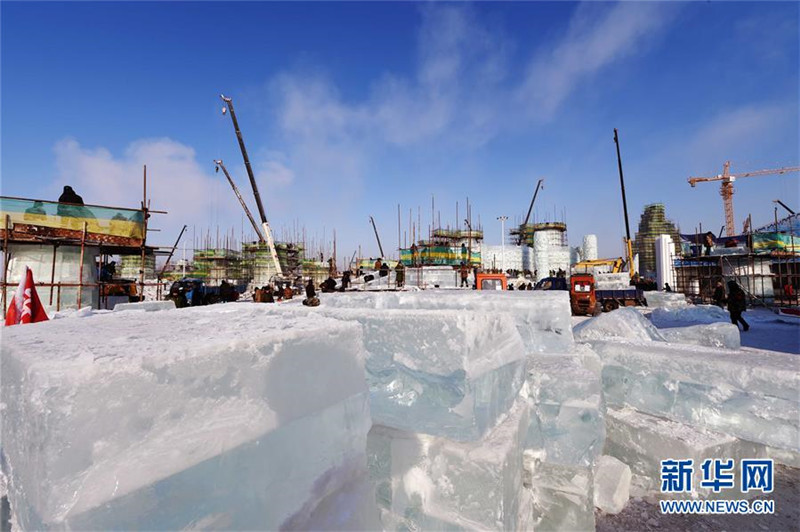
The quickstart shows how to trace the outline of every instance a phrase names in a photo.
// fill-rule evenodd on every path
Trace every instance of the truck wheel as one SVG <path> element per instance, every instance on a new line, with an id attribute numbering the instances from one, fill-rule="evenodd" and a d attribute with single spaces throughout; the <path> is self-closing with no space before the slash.
<path id="1" fill-rule="evenodd" d="M 606 300 L 603 304 L 603 311 L 605 312 L 609 312 L 615 310 L 619 308 L 619 304 L 614 300 Z"/>

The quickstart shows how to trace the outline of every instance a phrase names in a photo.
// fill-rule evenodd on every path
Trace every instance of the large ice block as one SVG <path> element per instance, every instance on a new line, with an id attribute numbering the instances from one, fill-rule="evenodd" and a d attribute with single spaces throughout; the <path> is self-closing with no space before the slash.
<path id="1" fill-rule="evenodd" d="M 558 464 L 591 466 L 602 451 L 605 436 L 601 376 L 597 369 L 587 368 L 579 353 L 585 351 L 587 355 L 595 356 L 587 347 L 578 345 L 573 355 L 544 355 L 530 358 L 527 382 L 527 389 L 533 408 L 532 422 L 529 428 L 526 448 L 535 449 L 541 447 L 546 451 L 546 461 Z"/>
<path id="2" fill-rule="evenodd" d="M 667 496 L 661 493 L 661 460 L 693 460 L 692 488 L 690 493 L 694 497 L 730 497 L 730 491 L 721 491 L 715 495 L 712 490 L 701 486 L 702 474 L 701 465 L 705 459 L 733 460 L 737 466 L 743 458 L 761 458 L 767 456 L 764 445 L 744 441 L 729 435 L 639 412 L 631 408 L 619 409 L 609 408 L 607 412 L 607 432 L 606 452 L 629 465 L 634 476 L 632 494 L 638 496 L 650 495 Z M 740 495 L 739 467 L 734 467 L 736 495 Z M 686 494 L 678 494 L 682 499 Z"/>
<path id="3" fill-rule="evenodd" d="M 613 311 L 604 313 L 580 323 L 573 328 L 573 334 L 576 341 L 583 342 L 615 338 L 635 340 L 654 341 L 666 341 L 659 330 L 636 309 L 628 307 L 623 307 Z"/>
<path id="4" fill-rule="evenodd" d="M 525 379 L 526 352 L 512 318 L 507 314 L 486 315 L 472 311 L 401 309 L 367 309 L 327 308 L 323 306 L 310 310 L 303 307 L 290 311 L 332 317 L 361 325 L 367 354 L 366 365 L 373 421 L 377 424 L 406 431 L 442 436 L 462 441 L 477 440 L 489 431 L 513 404 Z"/>
<path id="5" fill-rule="evenodd" d="M 570 466 L 545 462 L 542 455 L 525 451 L 524 456 L 524 467 L 531 480 L 530 487 L 533 497 L 533 529 L 537 531 L 591 531 L 595 530 L 593 487 L 593 469 L 588 466 Z"/>
<path id="6" fill-rule="evenodd" d="M 166 300 L 162 301 L 145 301 L 130 303 L 119 303 L 114 306 L 113 311 L 116 312 L 133 310 L 142 311 L 150 311 L 171 310 L 176 308 L 175 303 L 171 300 Z"/>
<path id="7" fill-rule="evenodd" d="M 681 308 L 689 306 L 689 302 L 684 294 L 677 292 L 646 291 L 645 295 L 647 306 L 654 309 L 657 308 Z"/>
<path id="8" fill-rule="evenodd" d="M 522 478 L 522 444 L 528 424 L 528 408 L 525 401 L 518 401 L 503 422 L 478 442 L 457 442 L 446 438 L 405 432 L 374 425 L 368 436 L 368 460 L 371 478 L 377 485 L 377 502 L 384 510 L 384 529 L 427 530 L 457 529 L 484 530 L 517 530 L 521 519 L 525 518 Z"/>
<path id="9" fill-rule="evenodd" d="M 327 294 L 322 299 L 322 306 L 341 308 L 458 310 L 471 310 L 487 315 L 506 313 L 512 314 L 528 353 L 567 352 L 573 345 L 572 327 L 569 293 L 565 291 L 524 291 L 520 292 L 494 291 L 430 290 L 426 291 L 400 292 Z"/>
<path id="10" fill-rule="evenodd" d="M 609 406 L 631 406 L 643 412 L 723 432 L 747 440 L 796 451 L 800 448 L 800 357 L 768 351 L 734 351 L 695 346 L 654 342 L 624 342 L 596 341 L 591 344 L 604 362 L 603 376 L 604 398 Z"/>
<path id="11" fill-rule="evenodd" d="M 594 505 L 606 514 L 617 514 L 622 511 L 627 504 L 629 498 L 631 479 L 631 470 L 628 465 L 611 456 L 605 455 L 599 457 L 594 472 Z"/>
<path id="12" fill-rule="evenodd" d="M 740 334 L 738 327 L 730 323 L 714 323 L 708 324 L 694 325 L 690 326 L 659 329 L 659 333 L 670 343 L 679 343 L 737 350 L 741 347 Z"/>
<path id="13" fill-rule="evenodd" d="M 730 315 L 726 310 L 714 305 L 691 305 L 693 306 L 665 308 L 655 308 L 650 315 L 650 319 L 655 326 L 659 328 L 700 324 L 707 324 L 721 322 L 725 322 L 730 323 Z"/>
<path id="14" fill-rule="evenodd" d="M 365 354 L 360 326 L 328 319 L 278 315 L 266 321 L 256 305 L 223 305 L 172 312 L 109 313 L 78 320 L 58 320 L 3 330 L 2 347 L 3 450 L 10 466 L 10 498 L 22 528 L 123 529 L 179 529 L 191 526 L 237 529 L 277 529 L 346 485 L 365 467 L 366 435 L 371 425 L 364 369 Z"/>

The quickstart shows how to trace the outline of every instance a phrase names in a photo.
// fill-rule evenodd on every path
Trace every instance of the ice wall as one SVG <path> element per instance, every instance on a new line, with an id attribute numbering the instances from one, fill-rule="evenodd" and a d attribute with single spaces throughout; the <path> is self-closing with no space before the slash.
<path id="1" fill-rule="evenodd" d="M 647 302 L 649 308 L 684 308 L 689 306 L 686 296 L 683 293 L 675 292 L 647 291 L 645 295 Z"/>
<path id="2" fill-rule="evenodd" d="M 64 319 L 3 330 L 2 356 L 3 450 L 10 467 L 10 500 L 23 529 L 61 528 L 84 529 L 177 529 L 192 526 L 235 529 L 274 529 L 311 519 L 317 506 L 364 475 L 366 436 L 371 424 L 364 370 L 365 355 L 360 325 L 316 317 L 311 319 L 294 316 L 264 318 L 256 305 L 228 305 L 204 308 L 140 313 L 122 312 L 98 314 L 80 320 Z"/>
<path id="3" fill-rule="evenodd" d="M 690 306 L 685 306 L 661 308 L 654 308 L 650 316 L 650 319 L 656 327 L 667 327 L 682 326 L 696 324 L 706 324 L 722 322 L 726 322 L 730 323 L 730 316 L 727 311 L 717 306 L 711 305 L 694 305 Z"/>
<path id="4" fill-rule="evenodd" d="M 741 346 L 740 332 L 737 326 L 730 323 L 714 323 L 708 324 L 659 329 L 660 334 L 669 342 L 674 343 L 680 343 L 720 348 L 738 350 Z"/>

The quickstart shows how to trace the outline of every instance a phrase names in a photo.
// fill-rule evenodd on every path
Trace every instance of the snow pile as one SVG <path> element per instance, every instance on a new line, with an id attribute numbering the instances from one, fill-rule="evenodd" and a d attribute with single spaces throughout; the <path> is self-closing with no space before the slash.
<path id="1" fill-rule="evenodd" d="M 576 341 L 581 342 L 586 342 L 594 340 L 601 340 L 614 338 L 647 341 L 666 341 L 662 333 L 637 310 L 630 307 L 623 307 L 613 311 L 601 314 L 591 319 L 582 322 L 573 328 L 573 334 Z"/>
<path id="2" fill-rule="evenodd" d="M 291 316 L 265 318 L 258 305 L 223 305 L 171 312 L 108 313 L 79 320 L 63 319 L 3 330 L 2 354 L 3 450 L 10 467 L 10 501 L 23 529 L 65 528 L 78 529 L 179 529 L 191 526 L 234 529 L 305 528 L 321 520 L 335 522 L 336 501 L 345 498 L 363 506 L 350 508 L 351 514 L 369 517 L 371 500 L 361 487 L 366 480 L 366 436 L 371 425 L 361 329 L 356 323 Z"/>
<path id="3" fill-rule="evenodd" d="M 649 317 L 655 326 L 661 328 L 666 327 L 724 322 L 730 323 L 730 315 L 726 310 L 714 305 L 692 305 L 694 306 L 663 308 L 655 308 Z"/>
<path id="4" fill-rule="evenodd" d="M 386 309 L 464 310 L 479 312 L 488 316 L 504 313 L 512 315 L 528 353 L 567 352 L 574 346 L 572 331 L 569 293 L 565 291 L 540 291 L 506 292 L 464 290 L 460 291 L 435 291 L 333 294 L 323 300 L 322 306 L 337 308 Z"/>
<path id="5" fill-rule="evenodd" d="M 746 440 L 795 451 L 800 450 L 798 435 L 800 429 L 800 358 L 794 355 L 762 351 L 733 351 L 696 346 L 655 342 L 619 342 L 603 340 L 591 343 L 603 362 L 603 385 L 606 404 L 617 407 L 630 406 L 642 412 L 732 435 Z"/>
<path id="6" fill-rule="evenodd" d="M 607 514 L 616 514 L 622 511 L 628 502 L 631 479 L 631 470 L 629 466 L 614 457 L 604 455 L 599 458 L 594 475 L 594 502 L 596 507 Z"/>
<path id="7" fill-rule="evenodd" d="M 630 274 L 627 272 L 623 272 L 619 273 L 599 273 L 595 275 L 595 286 L 596 290 L 628 290 L 633 288 L 630 284 Z"/>
<path id="8" fill-rule="evenodd" d="M 741 347 L 741 343 L 740 332 L 737 326 L 730 323 L 711 323 L 713 324 L 696 325 L 690 326 L 659 329 L 659 332 L 668 342 L 698 345 L 703 346 L 737 350 Z"/>
<path id="9" fill-rule="evenodd" d="M 693 459 L 692 497 L 728 497 L 725 491 L 715 495 L 711 489 L 701 487 L 702 471 L 699 466 L 707 459 L 734 459 L 737 466 L 741 459 L 766 457 L 765 447 L 759 444 L 743 441 L 732 436 L 695 426 L 643 413 L 630 408 L 616 409 L 609 408 L 607 414 L 607 437 L 606 452 L 629 465 L 633 474 L 632 494 L 637 496 L 661 495 L 661 461 L 672 459 Z M 735 485 L 740 486 L 738 466 L 735 471 Z"/>
<path id="10" fill-rule="evenodd" d="M 648 291 L 645 294 L 648 307 L 653 308 L 681 308 L 689 306 L 689 303 L 684 294 L 677 292 Z"/>

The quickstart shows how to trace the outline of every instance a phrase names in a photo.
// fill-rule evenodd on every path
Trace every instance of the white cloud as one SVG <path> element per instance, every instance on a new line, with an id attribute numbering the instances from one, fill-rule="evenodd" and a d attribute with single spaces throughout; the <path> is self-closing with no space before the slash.
<path id="1" fill-rule="evenodd" d="M 149 234 L 149 241 L 156 244 L 171 245 L 184 224 L 197 226 L 198 231 L 207 229 L 213 222 L 220 222 L 224 231 L 228 226 L 223 222 L 239 219 L 238 207 L 231 192 L 227 202 L 227 183 L 212 174 L 212 165 L 200 166 L 193 148 L 167 138 L 138 140 L 130 144 L 121 156 L 116 157 L 106 148 L 83 148 L 76 139 L 67 138 L 55 144 L 56 178 L 50 185 L 51 194 L 57 196 L 64 185 L 71 185 L 86 203 L 131 208 L 139 208 L 142 198 L 143 165 L 147 164 L 147 189 L 152 209 L 167 211 L 168 215 L 152 215 L 151 227 L 162 229 L 160 233 Z"/>
<path id="2" fill-rule="evenodd" d="M 517 92 L 518 103 L 536 118 L 549 120 L 579 84 L 587 81 L 602 69 L 626 57 L 638 53 L 664 28 L 674 15 L 676 6 L 662 2 L 620 2 L 609 9 L 605 5 L 583 4 L 578 7 L 565 36 L 551 48 L 539 51 L 528 67 L 526 78 Z"/>

